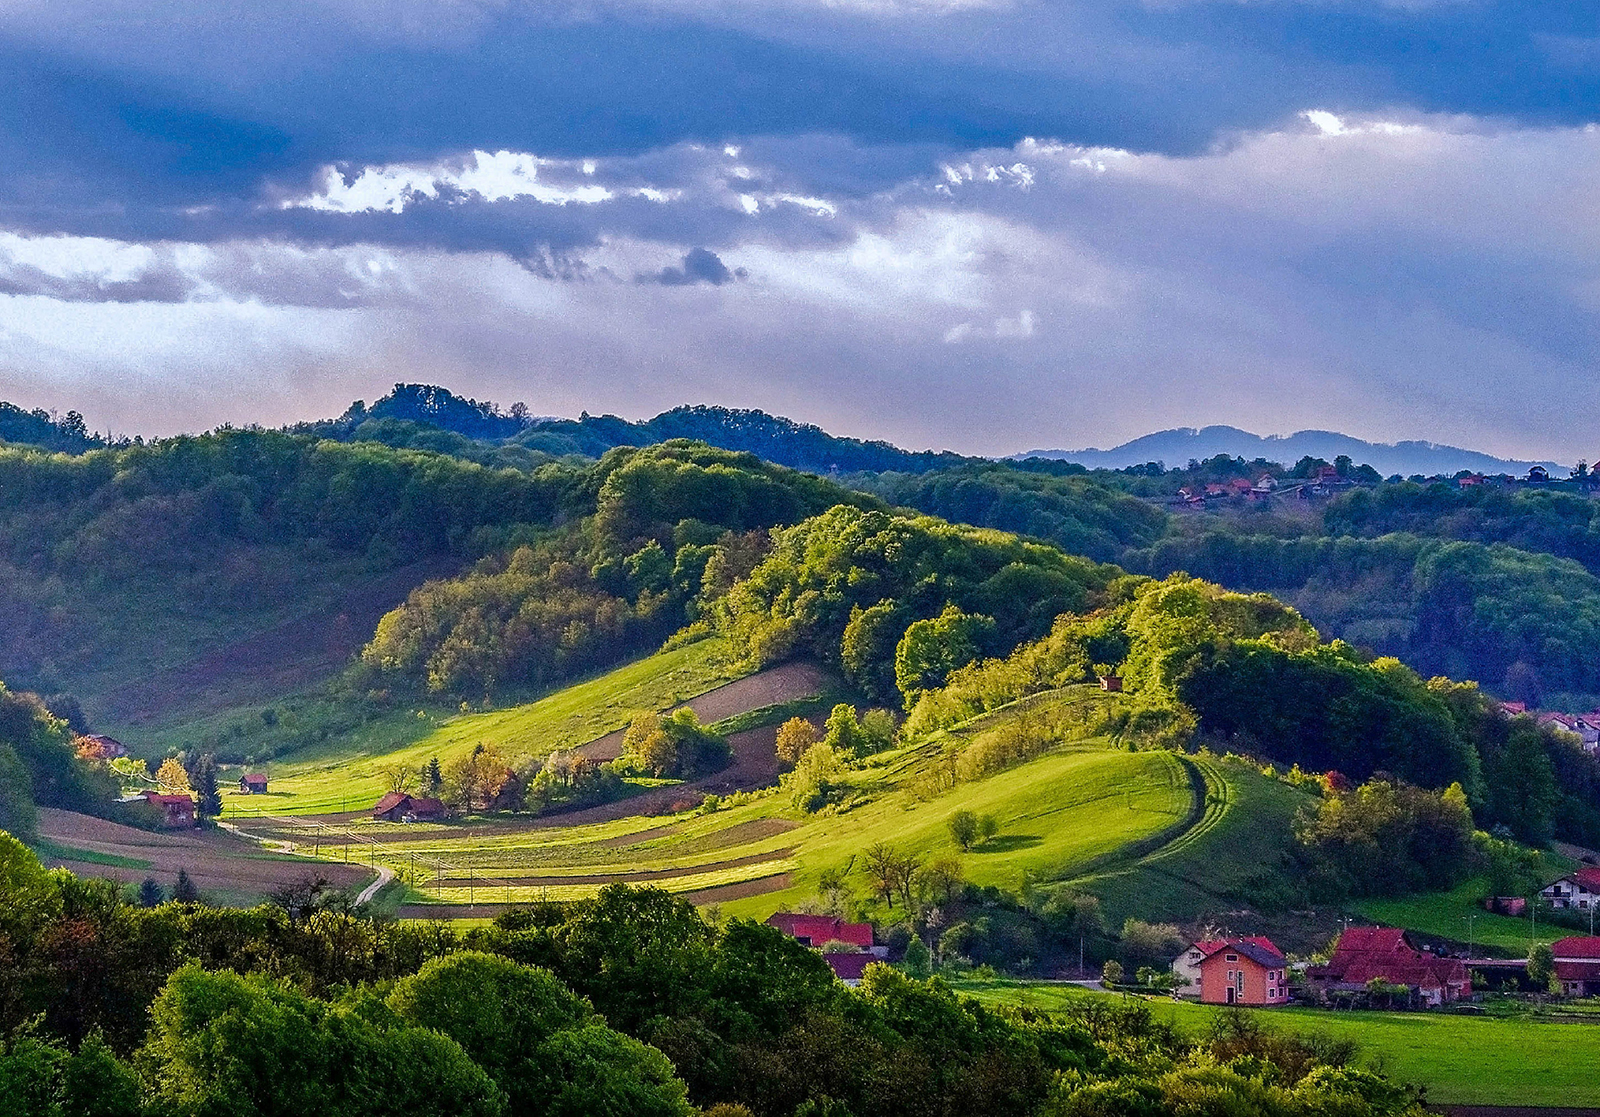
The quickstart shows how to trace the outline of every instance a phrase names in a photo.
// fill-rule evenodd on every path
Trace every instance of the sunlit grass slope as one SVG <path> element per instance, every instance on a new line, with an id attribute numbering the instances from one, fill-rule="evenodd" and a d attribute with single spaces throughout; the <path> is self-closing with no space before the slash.
<path id="1" fill-rule="evenodd" d="M 1238 760 L 1200 757 L 1191 760 L 1205 780 L 1206 800 L 1199 819 L 1182 837 L 1127 864 L 1100 867 L 1075 884 L 1100 898 L 1109 922 L 1118 927 L 1126 917 L 1180 921 L 1228 908 L 1270 887 L 1290 840 L 1294 816 L 1311 796 Z"/>
<path id="2" fill-rule="evenodd" d="M 821 873 L 858 868 L 863 850 L 880 840 L 926 860 L 959 855 L 967 880 L 1017 889 L 1025 879 L 1060 880 L 1078 866 L 1169 828 L 1190 810 L 1190 789 L 1180 761 L 1169 753 L 1137 753 L 1086 747 L 1044 757 L 922 802 L 894 785 L 895 761 L 872 772 L 884 781 L 881 795 L 847 812 L 810 818 L 795 816 L 776 793 L 712 813 L 650 819 L 635 817 L 581 826 L 499 824 L 461 828 L 421 825 L 362 828 L 383 844 L 388 862 L 417 879 L 428 897 L 450 902 L 521 902 L 582 897 L 613 881 L 648 883 L 684 895 L 744 884 L 753 895 L 714 897 L 728 913 L 762 916 L 815 896 Z M 949 816 L 963 808 L 996 817 L 1001 835 L 962 855 L 949 837 Z"/>
<path id="3" fill-rule="evenodd" d="M 297 753 L 271 766 L 271 792 L 264 796 L 225 796 L 228 813 L 314 814 L 366 808 L 387 790 L 385 771 L 400 764 L 419 769 L 435 756 L 443 765 L 481 743 L 494 745 L 509 757 L 546 754 L 553 750 L 579 745 L 626 725 L 638 711 L 663 709 L 707 691 L 740 674 L 721 641 L 709 640 L 642 659 L 526 704 L 490 712 L 465 714 L 437 721 L 423 737 L 388 750 L 370 740 L 351 749 L 349 741 L 337 741 L 313 751 Z"/>

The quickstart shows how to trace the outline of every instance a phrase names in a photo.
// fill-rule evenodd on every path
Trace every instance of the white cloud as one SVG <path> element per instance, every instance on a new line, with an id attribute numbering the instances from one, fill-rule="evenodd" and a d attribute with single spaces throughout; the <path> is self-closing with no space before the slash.
<path id="1" fill-rule="evenodd" d="M 593 159 L 577 162 L 549 160 L 525 153 L 475 151 L 459 162 L 424 165 L 402 164 L 364 168 L 350 180 L 336 168 L 325 168 L 320 189 L 308 196 L 288 198 L 281 203 L 285 208 L 300 207 L 341 213 L 384 212 L 399 214 L 417 198 L 438 199 L 442 192 L 455 191 L 489 202 L 528 198 L 546 205 L 595 204 L 614 198 L 613 191 L 601 185 L 583 183 L 568 185 L 538 180 L 541 167 L 592 176 L 596 170 Z M 646 196 L 663 197 L 661 191 L 650 191 Z"/>

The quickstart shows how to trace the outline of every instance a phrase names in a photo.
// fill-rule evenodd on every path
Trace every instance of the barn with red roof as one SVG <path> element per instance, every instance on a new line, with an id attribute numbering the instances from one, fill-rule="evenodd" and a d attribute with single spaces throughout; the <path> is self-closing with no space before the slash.
<path id="1" fill-rule="evenodd" d="M 829 942 L 847 943 L 863 951 L 870 951 L 874 944 L 873 928 L 870 923 L 847 923 L 834 916 L 778 912 L 767 919 L 767 924 L 781 931 L 804 945 L 819 949 Z"/>
<path id="2" fill-rule="evenodd" d="M 1443 957 L 1413 948 L 1402 929 L 1377 927 L 1353 927 L 1345 930 L 1337 941 L 1333 955 L 1325 965 L 1312 967 L 1307 971 L 1307 979 L 1325 993 L 1363 992 L 1373 979 L 1381 979 L 1391 985 L 1405 986 L 1422 1003 L 1433 1005 L 1454 1002 L 1470 994 L 1471 982 L 1466 966 L 1458 959 Z"/>
<path id="3" fill-rule="evenodd" d="M 1551 944 L 1556 976 L 1561 985 L 1563 994 L 1569 996 L 1592 996 L 1600 993 L 1600 936 L 1574 936 L 1559 940 Z"/>

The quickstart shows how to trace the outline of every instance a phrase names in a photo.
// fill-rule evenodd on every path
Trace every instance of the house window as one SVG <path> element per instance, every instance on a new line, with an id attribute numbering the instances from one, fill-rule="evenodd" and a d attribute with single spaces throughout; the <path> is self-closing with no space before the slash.
<path id="1" fill-rule="evenodd" d="M 1238 962 L 1238 954 L 1226 954 L 1226 961 L 1231 962 Z"/>

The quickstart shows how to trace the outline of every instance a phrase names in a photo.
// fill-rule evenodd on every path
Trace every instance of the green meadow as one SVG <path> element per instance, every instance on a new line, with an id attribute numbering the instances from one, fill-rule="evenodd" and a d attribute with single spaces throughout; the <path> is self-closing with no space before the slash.
<path id="1" fill-rule="evenodd" d="M 1357 1062 L 1397 1080 L 1426 1087 L 1428 1101 L 1441 1104 L 1556 1106 L 1593 1105 L 1600 1101 L 1600 1088 L 1593 1069 L 1600 1060 L 1600 1026 L 1580 1023 L 1555 1023 L 1533 1015 L 1481 1017 L 1422 1012 L 1329 1011 L 1295 1007 L 1256 1011 L 1269 1026 L 1351 1040 L 1359 1046 Z M 958 990 L 990 1003 L 1024 1004 L 1043 1011 L 1059 1011 L 1084 998 L 1111 996 L 1068 985 L 965 978 L 952 981 Z M 1192 1034 L 1202 1033 L 1223 1009 L 1162 998 L 1148 1000 L 1153 1015 Z"/>

